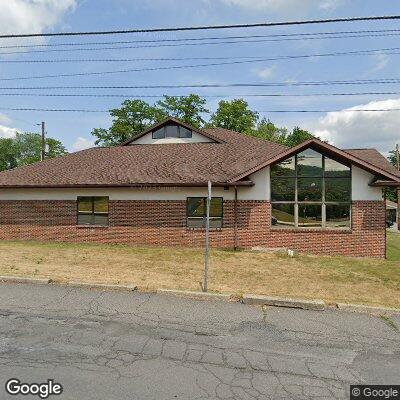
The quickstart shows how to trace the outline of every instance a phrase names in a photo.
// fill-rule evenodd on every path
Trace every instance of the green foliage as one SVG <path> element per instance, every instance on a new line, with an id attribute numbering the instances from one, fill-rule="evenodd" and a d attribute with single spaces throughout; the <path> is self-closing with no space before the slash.
<path id="1" fill-rule="evenodd" d="M 293 147 L 307 140 L 314 138 L 314 136 L 309 132 L 300 128 L 301 127 L 295 127 L 292 132 L 288 135 L 286 139 L 285 144 L 290 147 Z"/>
<path id="2" fill-rule="evenodd" d="M 157 102 L 156 104 L 161 113 L 166 117 L 169 116 L 177 118 L 182 121 L 195 127 L 200 128 L 205 122 L 201 115 L 203 113 L 209 113 L 209 110 L 205 108 L 206 100 L 195 94 L 190 94 L 190 95 L 181 97 L 173 96 L 164 96 L 164 99 Z"/>
<path id="3" fill-rule="evenodd" d="M 230 101 L 223 100 L 219 102 L 218 108 L 211 116 L 210 121 L 206 122 L 203 116 L 210 112 L 205 107 L 207 101 L 194 93 L 187 96 L 166 96 L 152 105 L 142 100 L 137 99 L 124 101 L 120 108 L 109 111 L 113 119 L 110 129 L 98 128 L 92 129 L 92 135 L 96 137 L 95 145 L 115 146 L 133 137 L 149 127 L 169 116 L 174 117 L 195 127 L 200 128 L 204 126 L 209 127 L 220 127 L 292 147 L 313 137 L 311 133 L 298 127 L 294 128 L 292 132 L 283 127 L 278 127 L 268 119 L 263 118 L 259 121 L 258 113 L 250 109 L 248 103 L 242 99 L 234 99 Z"/>
<path id="4" fill-rule="evenodd" d="M 288 135 L 288 130 L 285 128 L 279 128 L 268 119 L 264 118 L 257 124 L 257 129 L 248 132 L 249 135 L 262 139 L 282 144 L 285 144 L 287 135 Z"/>
<path id="5" fill-rule="evenodd" d="M 397 197 L 398 193 L 396 188 L 387 187 L 383 189 L 386 199 L 395 202 L 397 202 Z M 393 166 L 397 166 L 397 163 L 396 150 L 393 150 L 389 152 L 388 160 Z"/>
<path id="6" fill-rule="evenodd" d="M 204 122 L 201 114 L 209 111 L 204 107 L 206 100 L 199 97 L 198 95 L 191 94 L 183 97 L 169 96 L 164 96 L 163 100 L 158 101 L 155 105 L 151 105 L 142 100 L 127 100 L 123 102 L 121 107 L 110 111 L 110 113 L 113 118 L 112 124 L 109 129 L 99 128 L 92 129 L 92 135 L 97 138 L 95 142 L 96 145 L 111 146 L 117 145 L 133 137 L 154 124 L 161 121 L 168 116 L 175 117 L 196 127 L 200 127 Z"/>
<path id="7" fill-rule="evenodd" d="M 93 129 L 91 133 L 97 138 L 95 142 L 96 145 L 111 146 L 117 145 L 136 135 L 155 123 L 163 119 L 165 115 L 155 107 L 150 105 L 145 101 L 135 99 L 137 100 L 125 100 L 120 108 L 110 110 L 110 113 L 113 118 L 112 125 L 109 129 L 99 128 Z"/>
<path id="8" fill-rule="evenodd" d="M 250 110 L 246 101 L 242 99 L 235 99 L 231 101 L 227 101 L 223 100 L 219 102 L 217 111 L 211 115 L 209 127 L 219 127 L 250 135 L 255 129 L 259 117 L 257 112 Z"/>
<path id="9" fill-rule="evenodd" d="M 5 170 L 34 163 L 40 161 L 41 151 L 41 135 L 37 133 L 29 133 L 31 132 L 21 133 L 17 132 L 15 138 L 0 138 L 0 170 Z M 46 156 L 48 158 L 52 158 L 67 154 L 66 148 L 64 146 L 60 141 L 52 138 L 46 138 L 46 149 L 47 147 Z"/>

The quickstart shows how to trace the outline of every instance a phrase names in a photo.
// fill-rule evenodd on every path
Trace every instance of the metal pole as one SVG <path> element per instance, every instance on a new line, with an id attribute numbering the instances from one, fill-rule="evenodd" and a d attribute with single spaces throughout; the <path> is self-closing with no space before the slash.
<path id="1" fill-rule="evenodd" d="M 211 192 L 212 188 L 211 181 L 208 181 L 208 191 L 206 203 L 206 217 L 205 238 L 205 266 L 204 273 L 203 292 L 207 292 L 208 290 L 208 275 L 209 253 L 209 236 L 210 214 Z"/>
<path id="2" fill-rule="evenodd" d="M 41 160 L 42 162 L 45 158 L 45 124 L 44 120 L 41 124 Z"/>
<path id="3" fill-rule="evenodd" d="M 400 190 L 398 187 L 397 190 L 397 204 L 396 217 L 397 229 L 400 230 Z M 399 144 L 396 144 L 396 160 L 397 168 L 400 172 L 400 155 Z"/>

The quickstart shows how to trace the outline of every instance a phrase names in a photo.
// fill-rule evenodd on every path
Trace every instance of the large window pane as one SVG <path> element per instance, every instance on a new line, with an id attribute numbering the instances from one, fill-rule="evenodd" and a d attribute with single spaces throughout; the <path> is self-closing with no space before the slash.
<path id="1" fill-rule="evenodd" d="M 295 159 L 296 158 L 292 157 L 286 160 L 285 160 L 278 164 L 272 166 L 271 169 L 271 175 L 272 177 L 277 176 L 289 176 L 294 177 L 295 175 Z"/>
<path id="2" fill-rule="evenodd" d="M 289 227 L 293 228 L 295 224 L 294 210 L 295 208 L 294 204 L 272 204 L 272 220 L 271 222 L 273 227 L 281 228 L 285 227 Z"/>
<path id="3" fill-rule="evenodd" d="M 193 228 L 200 228 L 205 227 L 206 217 L 206 206 L 207 198 L 203 197 L 192 197 L 187 199 L 187 226 Z M 223 208 L 223 197 L 216 197 L 211 199 L 210 204 L 210 228 L 222 228 Z"/>
<path id="4" fill-rule="evenodd" d="M 322 227 L 322 205 L 298 204 L 298 226 L 307 228 Z"/>
<path id="5" fill-rule="evenodd" d="M 340 205 L 334 204 L 326 204 L 326 228 L 350 228 L 350 204 Z"/>
<path id="6" fill-rule="evenodd" d="M 328 177 L 350 177 L 350 167 L 336 161 L 325 156 L 325 176 Z"/>
<path id="7" fill-rule="evenodd" d="M 94 208 L 94 212 L 97 213 L 108 213 L 108 197 L 95 197 L 93 198 Z"/>
<path id="8" fill-rule="evenodd" d="M 181 126 L 179 127 L 180 137 L 183 138 L 191 138 L 192 136 L 192 131 L 188 129 Z"/>
<path id="9" fill-rule="evenodd" d="M 92 197 L 78 197 L 78 212 L 81 213 L 92 213 Z"/>
<path id="10" fill-rule="evenodd" d="M 78 225 L 92 225 L 92 214 L 78 214 Z"/>
<path id="11" fill-rule="evenodd" d="M 322 176 L 322 155 L 319 153 L 311 149 L 308 149 L 297 155 L 297 159 L 298 175 L 301 176 Z"/>
<path id="12" fill-rule="evenodd" d="M 153 131 L 152 136 L 153 139 L 160 139 L 165 138 L 165 131 L 164 127 L 161 128 L 155 131 Z"/>
<path id="13" fill-rule="evenodd" d="M 169 138 L 177 138 L 179 137 L 179 133 L 178 126 L 176 125 L 168 125 L 164 128 L 166 128 L 166 137 Z"/>
<path id="14" fill-rule="evenodd" d="M 94 225 L 103 226 L 107 226 L 108 224 L 108 215 L 104 215 L 94 214 L 93 217 L 93 223 Z"/>
<path id="15" fill-rule="evenodd" d="M 222 198 L 212 198 L 210 202 L 210 217 L 222 217 L 223 208 L 222 203 Z"/>
<path id="16" fill-rule="evenodd" d="M 202 228 L 204 225 L 204 219 L 203 217 L 199 218 L 195 218 L 191 217 L 192 218 L 187 218 L 187 227 L 194 228 Z"/>
<path id="17" fill-rule="evenodd" d="M 199 217 L 203 218 L 204 216 L 204 209 L 205 211 L 204 202 L 204 198 L 196 198 L 192 197 L 194 198 L 188 198 L 187 201 L 187 213 L 188 217 Z"/>
<path id="18" fill-rule="evenodd" d="M 271 185 L 271 197 L 272 201 L 295 201 L 295 178 L 272 178 Z"/>
<path id="19" fill-rule="evenodd" d="M 92 197 L 77 197 L 78 207 L 78 214 L 77 221 L 78 225 L 95 225 L 108 226 L 108 212 L 109 208 L 108 203 L 108 197 L 104 196 L 96 196 Z"/>
<path id="20" fill-rule="evenodd" d="M 322 201 L 322 178 L 298 178 L 298 201 Z"/>
<path id="21" fill-rule="evenodd" d="M 346 202 L 351 200 L 351 178 L 325 178 L 325 201 L 330 202 Z"/>

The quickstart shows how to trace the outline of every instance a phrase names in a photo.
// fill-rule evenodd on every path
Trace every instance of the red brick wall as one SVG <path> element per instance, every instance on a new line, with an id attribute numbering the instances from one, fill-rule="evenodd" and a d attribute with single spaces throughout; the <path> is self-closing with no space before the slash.
<path id="1" fill-rule="evenodd" d="M 186 201 L 110 201 L 109 227 L 76 227 L 76 201 L 0 201 L 0 239 L 29 239 L 61 241 L 115 243 L 182 246 L 201 246 L 204 241 L 204 230 L 186 228 Z M 237 246 L 245 248 L 259 246 L 278 248 L 285 247 L 304 252 L 327 254 L 342 254 L 352 256 L 385 257 L 385 207 L 383 201 L 353 201 L 352 216 L 353 228 L 351 232 L 314 230 L 300 231 L 271 229 L 271 208 L 269 202 L 259 201 L 238 201 L 237 210 Z M 212 230 L 210 234 L 210 244 L 215 247 L 234 247 L 234 201 L 225 201 L 223 228 L 219 230 Z"/>

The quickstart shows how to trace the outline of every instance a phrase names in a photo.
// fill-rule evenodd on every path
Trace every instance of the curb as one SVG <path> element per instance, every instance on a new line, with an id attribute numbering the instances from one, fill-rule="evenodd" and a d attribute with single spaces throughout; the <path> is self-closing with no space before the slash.
<path id="1" fill-rule="evenodd" d="M 4 282 L 21 283 L 29 283 L 44 284 L 48 284 L 52 282 L 52 280 L 48 278 L 29 278 L 14 276 L 0 276 L 0 281 Z"/>
<path id="2" fill-rule="evenodd" d="M 395 314 L 399 314 L 400 316 L 400 309 L 396 308 L 382 307 L 377 307 L 371 306 L 361 305 L 346 303 L 336 303 L 337 309 L 341 310 L 342 311 L 357 312 L 362 313 L 381 312 Z"/>
<path id="3" fill-rule="evenodd" d="M 229 294 L 224 294 L 204 292 L 192 291 L 179 290 L 165 289 L 157 289 L 156 293 L 161 294 L 177 296 L 193 298 L 200 299 L 212 299 L 229 301 L 231 299 L 231 295 Z"/>
<path id="4" fill-rule="evenodd" d="M 243 303 L 251 305 L 266 305 L 278 307 L 299 308 L 308 310 L 323 311 L 325 308 L 325 302 L 321 300 L 305 300 L 295 299 L 264 296 L 249 294 L 245 294 L 243 297 Z"/>
<path id="5" fill-rule="evenodd" d="M 120 290 L 124 290 L 135 291 L 139 288 L 135 285 L 126 285 L 112 284 L 94 283 L 78 282 L 72 281 L 65 284 L 70 287 L 94 288 L 101 289 Z"/>

